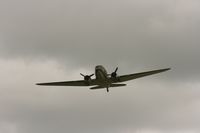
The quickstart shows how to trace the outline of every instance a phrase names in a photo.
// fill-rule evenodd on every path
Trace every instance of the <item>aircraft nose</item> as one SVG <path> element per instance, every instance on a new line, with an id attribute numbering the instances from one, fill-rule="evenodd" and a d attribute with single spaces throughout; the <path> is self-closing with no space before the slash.
<path id="1" fill-rule="evenodd" d="M 97 66 L 96 65 L 95 70 L 96 73 L 101 70 L 101 66 Z"/>
<path id="2" fill-rule="evenodd" d="M 99 65 L 94 68 L 96 69 L 100 69 L 102 67 Z"/>

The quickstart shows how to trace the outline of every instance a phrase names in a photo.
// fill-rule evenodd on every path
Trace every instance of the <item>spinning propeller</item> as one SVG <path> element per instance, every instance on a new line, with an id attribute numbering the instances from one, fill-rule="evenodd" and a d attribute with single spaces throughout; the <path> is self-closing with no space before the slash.
<path id="1" fill-rule="evenodd" d="M 111 72 L 111 77 L 114 78 L 118 77 L 117 76 L 118 66 L 112 74 Z"/>
<path id="2" fill-rule="evenodd" d="M 89 81 L 90 80 L 93 75 L 94 77 L 94 74 L 89 75 L 85 75 L 81 73 L 79 74 L 84 77 L 84 80 Z"/>

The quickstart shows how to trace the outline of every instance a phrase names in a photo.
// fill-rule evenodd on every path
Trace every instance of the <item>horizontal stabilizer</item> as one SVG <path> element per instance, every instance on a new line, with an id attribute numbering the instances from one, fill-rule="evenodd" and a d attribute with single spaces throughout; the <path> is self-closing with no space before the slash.
<path id="1" fill-rule="evenodd" d="M 94 86 L 94 87 L 89 88 L 92 90 L 99 89 L 103 89 L 107 87 L 98 86 Z"/>
<path id="2" fill-rule="evenodd" d="M 126 84 L 111 84 L 110 87 L 117 87 L 126 86 Z"/>
<path id="3" fill-rule="evenodd" d="M 117 87 L 126 86 L 126 84 L 112 84 L 108 87 Z M 95 90 L 93 89 L 103 89 L 107 87 L 101 86 L 95 86 L 89 89 Z"/>

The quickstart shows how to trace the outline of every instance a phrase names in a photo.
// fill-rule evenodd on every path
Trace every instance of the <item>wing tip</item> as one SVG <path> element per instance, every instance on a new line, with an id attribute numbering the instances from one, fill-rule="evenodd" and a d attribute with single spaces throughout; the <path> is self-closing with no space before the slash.
<path id="1" fill-rule="evenodd" d="M 164 68 L 166 69 L 161 69 L 157 71 L 162 72 L 163 72 L 171 70 L 171 68 Z"/>
<path id="2" fill-rule="evenodd" d="M 34 85 L 40 85 L 38 86 L 45 85 L 44 83 L 43 83 L 37 83 Z"/>
<path id="3" fill-rule="evenodd" d="M 167 69 L 163 69 L 163 71 L 168 71 L 172 69 L 170 68 L 165 68 Z"/>

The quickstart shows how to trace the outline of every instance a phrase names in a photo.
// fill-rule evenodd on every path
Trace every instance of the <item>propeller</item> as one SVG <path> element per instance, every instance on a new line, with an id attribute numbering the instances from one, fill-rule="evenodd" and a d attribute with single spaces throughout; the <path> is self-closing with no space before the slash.
<path id="1" fill-rule="evenodd" d="M 90 80 L 93 75 L 94 77 L 94 74 L 89 75 L 85 75 L 81 73 L 79 74 L 84 77 L 84 80 L 89 81 Z"/>
<path id="2" fill-rule="evenodd" d="M 111 72 L 111 77 L 116 78 L 117 76 L 118 66 L 112 74 Z"/>

